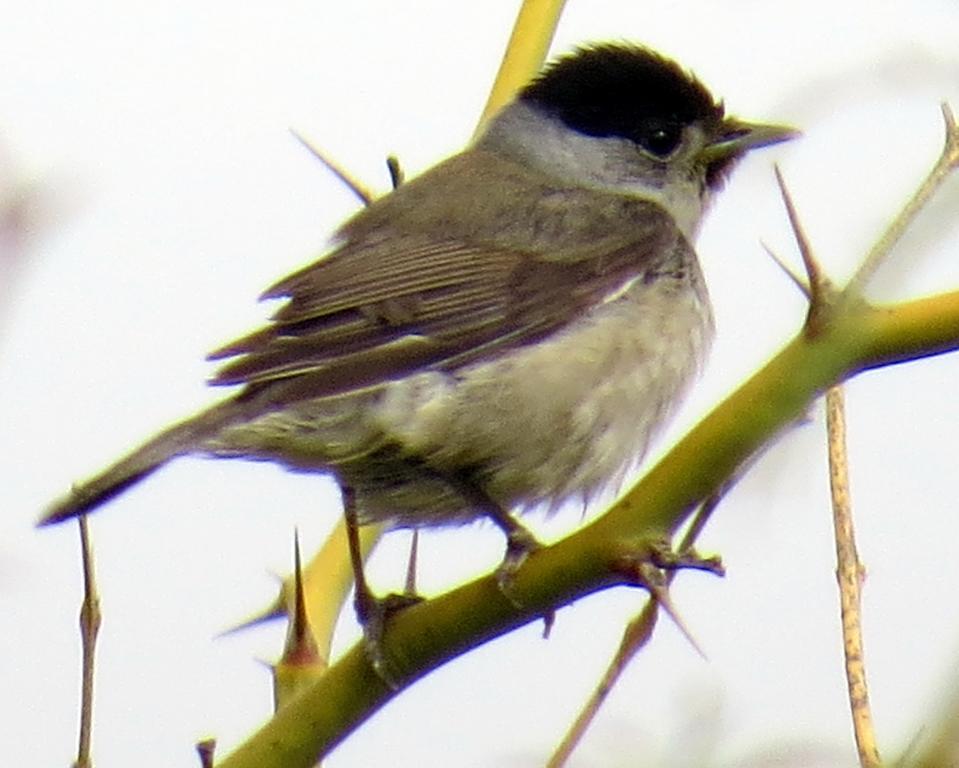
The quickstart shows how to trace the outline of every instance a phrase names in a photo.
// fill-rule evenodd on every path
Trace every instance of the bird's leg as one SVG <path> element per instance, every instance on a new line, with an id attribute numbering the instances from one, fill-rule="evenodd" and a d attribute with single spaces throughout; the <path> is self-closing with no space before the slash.
<path id="1" fill-rule="evenodd" d="M 354 604 L 359 622 L 365 629 L 372 615 L 375 611 L 374 606 L 377 600 L 370 589 L 366 579 L 362 554 L 359 537 L 359 526 L 356 508 L 355 490 L 349 486 L 342 486 L 342 497 L 349 552 L 354 581 Z"/>
<path id="2" fill-rule="evenodd" d="M 421 598 L 414 594 L 391 594 L 384 598 L 378 598 L 372 592 L 366 579 L 359 537 L 359 523 L 357 514 L 355 489 L 345 484 L 342 488 L 342 495 L 349 551 L 354 580 L 354 604 L 358 620 L 363 630 L 366 653 L 374 669 L 383 680 L 394 689 L 398 688 L 397 676 L 391 673 L 382 645 L 386 624 L 390 616 L 398 610 L 419 602 Z"/>
<path id="3" fill-rule="evenodd" d="M 452 477 L 451 481 L 458 492 L 465 497 L 471 506 L 479 510 L 500 528 L 506 536 L 507 546 L 504 558 L 497 570 L 497 584 L 505 596 L 518 607 L 522 607 L 510 593 L 516 572 L 529 555 L 542 546 L 531 532 L 515 519 L 510 513 L 505 510 L 469 477 L 460 474 Z"/>
<path id="4" fill-rule="evenodd" d="M 528 556 L 542 546 L 532 533 L 507 512 L 501 509 L 495 502 L 491 502 L 492 506 L 486 514 L 505 534 L 507 541 L 506 551 L 502 562 L 497 570 L 497 582 L 501 590 L 508 596 L 516 573 Z"/>
<path id="5" fill-rule="evenodd" d="M 513 594 L 513 585 L 516 573 L 528 556 L 542 547 L 540 543 L 531 532 L 502 507 L 471 479 L 459 477 L 457 481 L 457 488 L 473 506 L 480 510 L 503 531 L 507 540 L 506 553 L 496 572 L 496 579 L 499 590 L 516 608 L 523 608 L 522 602 Z M 555 612 L 549 609 L 542 617 L 544 624 L 543 637 L 547 639 L 555 620 Z"/>

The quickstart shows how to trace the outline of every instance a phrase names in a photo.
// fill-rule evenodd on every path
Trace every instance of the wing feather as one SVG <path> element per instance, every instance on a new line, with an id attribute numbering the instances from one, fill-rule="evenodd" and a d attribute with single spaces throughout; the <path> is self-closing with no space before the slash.
<path id="1" fill-rule="evenodd" d="M 331 396 L 394 379 L 428 368 L 451 370 L 492 352 L 531 343 L 560 330 L 626 284 L 657 268 L 657 261 L 685 253 L 691 248 L 662 209 L 652 202 L 567 185 L 493 155 L 476 164 L 476 151 L 455 157 L 361 212 L 340 231 L 338 244 L 331 254 L 278 282 L 264 293 L 264 299 L 286 299 L 267 326 L 212 353 L 211 359 L 232 358 L 215 374 L 214 384 L 247 384 L 251 393 L 267 389 L 275 401 Z M 459 214 L 464 210 L 475 212 L 471 218 Z"/>

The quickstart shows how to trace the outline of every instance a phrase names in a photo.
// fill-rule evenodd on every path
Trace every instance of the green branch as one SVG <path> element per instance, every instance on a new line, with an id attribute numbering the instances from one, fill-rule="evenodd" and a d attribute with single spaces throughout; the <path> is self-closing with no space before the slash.
<path id="1" fill-rule="evenodd" d="M 627 560 L 657 562 L 665 545 L 698 505 L 732 481 L 745 464 L 780 433 L 803 416 L 820 393 L 859 372 L 959 349 L 959 292 L 877 308 L 863 300 L 862 290 L 920 207 L 949 172 L 959 166 L 959 130 L 946 107 L 947 145 L 933 172 L 873 250 L 847 289 L 838 291 L 824 278 L 810 253 L 803 253 L 809 279 L 810 312 L 800 332 L 764 367 L 724 401 L 603 516 L 570 537 L 534 553 L 519 569 L 507 600 L 491 575 L 405 610 L 391 618 L 382 646 L 400 690 L 392 690 L 373 669 L 361 644 L 353 648 L 318 681 L 285 706 L 263 728 L 220 764 L 221 768 L 307 768 L 320 759 L 402 689 L 458 655 L 600 589 L 638 581 L 623 565 Z M 797 234 L 801 234 L 794 208 L 783 187 L 784 197 Z"/>
<path id="2" fill-rule="evenodd" d="M 532 555 L 519 571 L 511 594 L 524 606 L 520 610 L 502 595 L 491 575 L 399 613 L 391 622 L 383 645 L 402 688 L 453 658 L 589 593 L 629 581 L 616 567 L 622 556 L 650 554 L 682 524 L 696 505 L 724 484 L 752 456 L 788 426 L 797 421 L 824 390 L 858 371 L 944 352 L 959 348 L 959 292 L 881 308 L 861 302 L 844 302 L 819 326 L 815 335 L 803 331 L 755 375 L 716 408 L 606 514 L 573 535 Z M 224 768 L 289 768 L 312 765 L 395 695 L 371 667 L 359 644 L 328 670 L 324 678 L 285 707 L 248 742 L 220 764 Z"/>

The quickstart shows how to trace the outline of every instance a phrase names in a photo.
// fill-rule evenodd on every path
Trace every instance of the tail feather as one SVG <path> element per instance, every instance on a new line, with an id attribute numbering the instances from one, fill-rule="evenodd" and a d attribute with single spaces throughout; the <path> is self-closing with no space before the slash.
<path id="1" fill-rule="evenodd" d="M 74 485 L 68 493 L 54 502 L 46 509 L 38 522 L 39 526 L 51 525 L 91 511 L 149 475 L 170 460 L 178 456 L 201 450 L 204 442 L 218 433 L 221 429 L 241 416 L 244 410 L 237 400 L 224 402 L 166 429 L 94 477 L 82 483 Z"/>

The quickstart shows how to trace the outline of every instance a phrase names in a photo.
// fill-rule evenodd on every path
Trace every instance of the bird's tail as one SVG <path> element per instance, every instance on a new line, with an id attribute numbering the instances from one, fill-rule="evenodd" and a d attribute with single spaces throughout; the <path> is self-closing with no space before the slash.
<path id="1" fill-rule="evenodd" d="M 241 404 L 234 400 L 228 400 L 166 429 L 94 477 L 82 483 L 74 485 L 68 493 L 54 502 L 46 509 L 38 522 L 40 526 L 53 524 L 91 511 L 147 476 L 170 460 L 178 456 L 201 450 L 205 441 L 211 438 L 221 429 L 241 416 L 244 410 Z"/>

